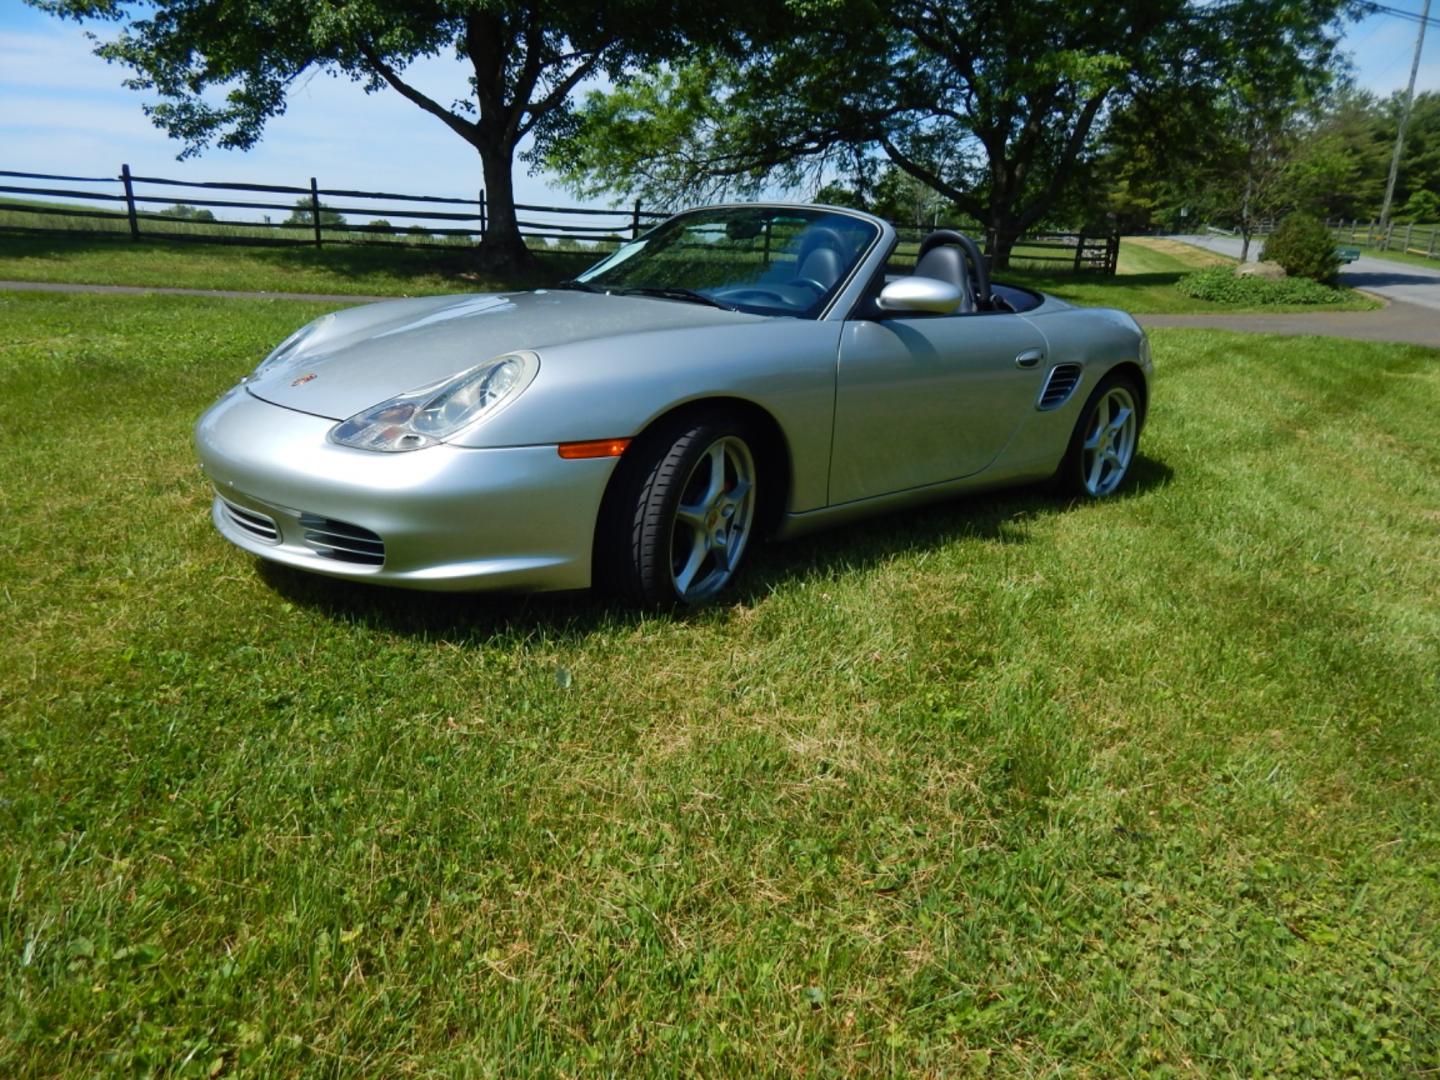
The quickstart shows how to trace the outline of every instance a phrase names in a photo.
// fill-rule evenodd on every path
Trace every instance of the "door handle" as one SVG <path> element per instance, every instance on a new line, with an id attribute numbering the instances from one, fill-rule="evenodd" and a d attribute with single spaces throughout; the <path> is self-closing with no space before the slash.
<path id="1" fill-rule="evenodd" d="M 1016 356 L 1015 361 L 1017 367 L 1024 368 L 1031 368 L 1037 365 L 1043 360 L 1045 355 L 1044 350 L 1040 349 L 1032 349 L 1021 352 Z"/>

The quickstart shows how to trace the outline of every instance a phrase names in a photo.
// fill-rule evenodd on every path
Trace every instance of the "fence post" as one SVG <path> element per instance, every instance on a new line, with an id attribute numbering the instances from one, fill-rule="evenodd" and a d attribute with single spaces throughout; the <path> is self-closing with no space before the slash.
<path id="1" fill-rule="evenodd" d="M 1403 244 L 1403 249 L 1408 253 L 1411 244 L 1414 226 L 1414 222 L 1409 222 L 1406 227 Z"/>
<path id="2" fill-rule="evenodd" d="M 129 228 L 132 241 L 139 241 L 140 235 L 136 206 L 134 198 L 131 173 L 129 165 L 123 163 L 121 177 L 123 184 L 126 202 Z"/>
<path id="3" fill-rule="evenodd" d="M 487 230 L 487 203 L 485 190 L 481 189 L 479 197 L 480 237 L 483 244 Z"/>
<path id="4" fill-rule="evenodd" d="M 320 220 L 321 208 L 318 193 L 318 185 L 315 177 L 310 178 L 312 221 L 314 232 L 314 243 L 317 248 L 322 246 L 321 224 Z"/>
<path id="5" fill-rule="evenodd" d="M 1109 276 L 1115 276 L 1118 272 L 1118 258 L 1121 240 L 1119 232 L 1113 232 L 1108 239 L 1107 248 L 1107 272 Z"/>
<path id="6" fill-rule="evenodd" d="M 640 231 L 641 202 L 638 199 L 635 204 L 632 219 L 632 240 L 638 238 Z"/>
<path id="7" fill-rule="evenodd" d="M 1078 274 L 1082 268 L 1085 240 L 1084 232 L 1082 231 L 1077 236 L 1076 251 L 1074 261 L 1074 272 Z"/>
<path id="8" fill-rule="evenodd" d="M 1440 226 L 1435 226 L 1431 228 L 1429 241 L 1427 251 L 1427 257 L 1434 258 L 1436 253 L 1436 246 L 1437 234 L 1440 234 Z"/>

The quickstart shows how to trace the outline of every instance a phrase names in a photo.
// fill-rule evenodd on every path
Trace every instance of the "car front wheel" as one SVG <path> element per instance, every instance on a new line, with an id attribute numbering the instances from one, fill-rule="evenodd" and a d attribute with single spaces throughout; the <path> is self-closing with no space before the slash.
<path id="1" fill-rule="evenodd" d="M 1101 498 L 1112 494 L 1121 486 L 1129 472 L 1137 450 L 1140 425 L 1137 389 L 1127 377 L 1117 376 L 1103 381 L 1090 396 L 1082 410 L 1058 477 L 1062 487 L 1068 494 L 1090 498 Z"/>
<path id="2" fill-rule="evenodd" d="M 608 585 L 627 599 L 647 606 L 692 605 L 710 601 L 734 579 L 749 544 L 756 520 L 758 476 L 749 433 L 744 426 L 719 414 L 680 418 L 644 438 L 622 462 L 607 521 L 600 523 L 606 534 L 598 538 L 597 584 Z"/>

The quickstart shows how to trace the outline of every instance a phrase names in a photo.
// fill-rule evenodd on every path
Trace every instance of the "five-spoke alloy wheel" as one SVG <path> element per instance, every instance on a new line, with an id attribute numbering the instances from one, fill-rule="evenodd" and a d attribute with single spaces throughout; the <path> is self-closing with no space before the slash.
<path id="1" fill-rule="evenodd" d="M 596 580 L 627 598 L 648 606 L 704 603 L 719 594 L 734 578 L 757 525 L 758 476 L 752 436 L 743 423 L 717 412 L 680 416 L 649 434 L 628 451 L 613 484 L 597 540 Z"/>
<path id="2" fill-rule="evenodd" d="M 675 512 L 670 543 L 671 581 L 677 596 L 689 604 L 709 599 L 729 582 L 749 541 L 754 517 L 754 462 L 748 446 L 740 437 L 728 436 L 716 440 L 702 453 L 693 468 Z"/>
<path id="3" fill-rule="evenodd" d="M 1137 391 L 1127 378 L 1120 376 L 1105 380 L 1090 396 L 1081 412 L 1066 456 L 1059 472 L 1060 483 L 1070 493 L 1084 497 L 1099 498 L 1113 494 L 1124 481 L 1135 457 L 1141 421 Z"/>

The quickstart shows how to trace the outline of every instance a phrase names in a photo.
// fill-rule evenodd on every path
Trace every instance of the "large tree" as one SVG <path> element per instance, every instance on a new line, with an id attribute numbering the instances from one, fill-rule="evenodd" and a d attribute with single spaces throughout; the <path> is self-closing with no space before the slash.
<path id="1" fill-rule="evenodd" d="M 97 45 L 97 54 L 135 70 L 127 85 L 159 98 L 145 108 L 155 123 L 184 144 L 182 159 L 211 146 L 247 149 L 258 143 L 267 122 L 285 111 L 288 93 L 304 73 L 322 70 L 363 82 L 368 92 L 391 88 L 475 147 L 481 162 L 488 207 L 487 261 L 514 266 L 530 261 L 517 227 L 512 172 L 517 147 L 528 135 L 543 142 L 567 123 L 572 91 L 589 76 L 619 77 L 628 65 L 673 57 L 687 44 L 686 31 L 708 25 L 707 4 L 677 0 L 552 0 L 544 5 L 508 0 L 26 0 L 38 8 L 75 20 L 106 20 L 123 24 L 118 35 Z M 448 104 L 418 85 L 407 70 L 415 59 L 453 52 L 468 70 L 469 95 Z"/>
<path id="2" fill-rule="evenodd" d="M 755 34 L 751 49 L 738 59 L 707 57 L 677 68 L 661 68 L 588 100 L 569 136 L 556 146 L 549 162 L 579 191 L 619 188 L 677 198 L 803 182 L 808 175 L 865 174 L 888 162 L 986 226 L 995 264 L 1003 266 L 1017 237 L 1057 212 L 1071 196 L 1095 148 L 1095 135 L 1112 111 L 1136 101 L 1212 97 L 1240 56 L 1311 68 L 1325 64 L 1334 45 L 1336 16 L 1346 0 L 1118 0 L 1102 6 L 1079 0 L 892 0 L 791 0 L 792 22 L 783 35 Z"/>

